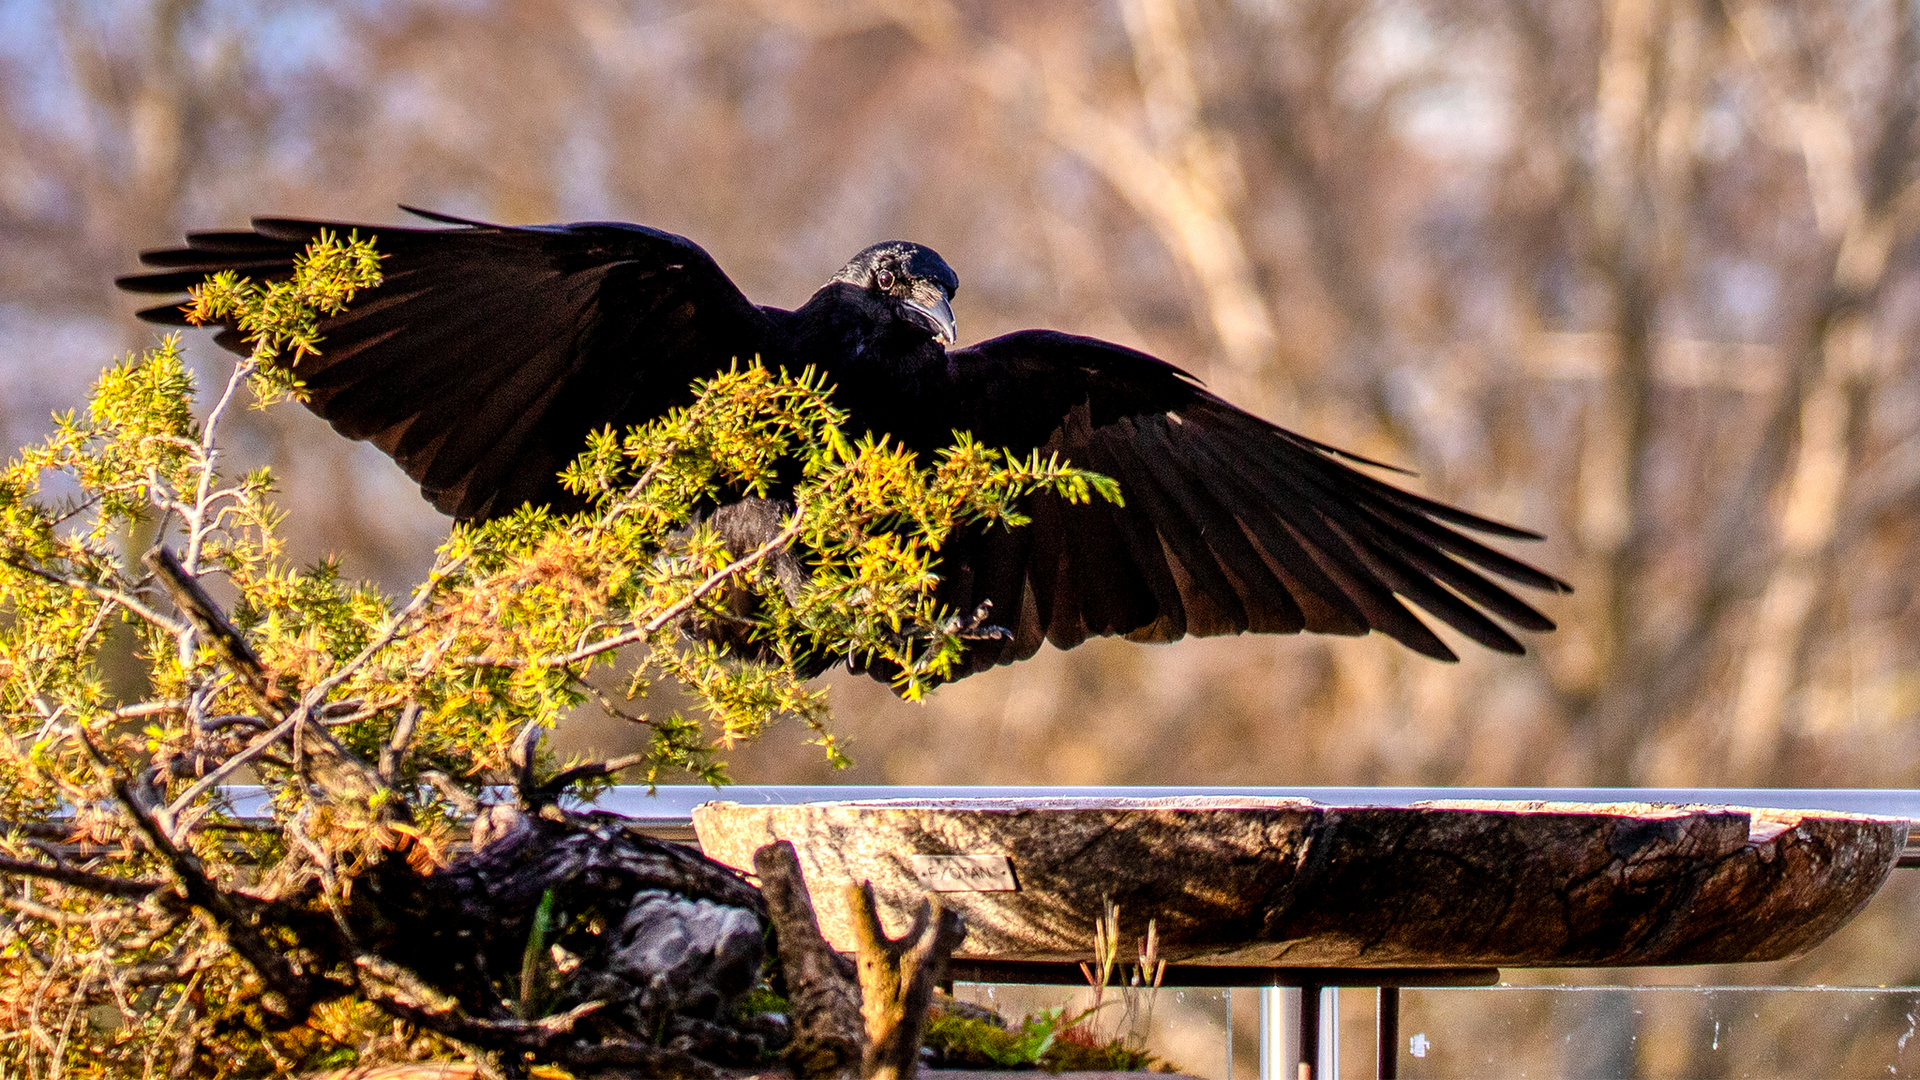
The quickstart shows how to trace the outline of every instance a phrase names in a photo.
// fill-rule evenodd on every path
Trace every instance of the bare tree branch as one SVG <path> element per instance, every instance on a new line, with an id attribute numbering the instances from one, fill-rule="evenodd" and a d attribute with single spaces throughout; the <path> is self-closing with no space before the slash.
<path id="1" fill-rule="evenodd" d="M 141 560 L 155 575 L 176 606 L 202 638 L 212 646 L 225 664 L 240 680 L 242 685 L 259 708 L 275 717 L 285 717 L 294 704 L 289 695 L 274 682 L 257 655 L 195 579 L 166 546 L 155 546 Z"/>
<path id="2" fill-rule="evenodd" d="M 0 562 L 50 582 L 90 593 L 100 598 L 120 605 L 138 617 L 170 633 L 179 633 L 187 629 L 184 625 L 157 612 L 134 596 L 121 590 L 71 575 L 59 573 L 10 556 L 0 556 Z"/>
<path id="3" fill-rule="evenodd" d="M 99 894 L 134 899 L 144 898 L 168 887 L 167 883 L 113 877 L 59 866 L 51 866 L 0 856 L 0 872 L 54 881 Z"/>
<path id="4" fill-rule="evenodd" d="M 229 945 L 253 968 L 270 990 L 261 1000 L 262 1008 L 290 1025 L 304 1020 L 317 997 L 314 977 L 296 969 L 292 961 L 262 935 L 256 924 L 235 907 L 236 897 L 207 877 L 198 857 L 179 848 L 158 821 L 140 806 L 124 778 L 112 775 L 112 789 L 138 830 L 167 862 L 187 902 L 211 915 L 225 931 Z M 111 774 L 111 768 L 83 732 L 80 736 L 102 770 Z"/>

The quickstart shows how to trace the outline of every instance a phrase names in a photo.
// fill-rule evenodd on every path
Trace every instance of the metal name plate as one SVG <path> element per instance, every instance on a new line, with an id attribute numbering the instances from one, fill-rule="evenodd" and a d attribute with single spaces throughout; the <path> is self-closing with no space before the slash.
<path id="1" fill-rule="evenodd" d="M 1004 855 L 911 855 L 909 864 L 913 874 L 923 888 L 931 892 L 990 891 L 1015 891 L 1017 887 L 1009 858 Z"/>

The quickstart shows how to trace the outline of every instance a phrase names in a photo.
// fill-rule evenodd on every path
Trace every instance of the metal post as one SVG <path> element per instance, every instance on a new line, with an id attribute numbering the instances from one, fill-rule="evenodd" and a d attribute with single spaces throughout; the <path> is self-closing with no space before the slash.
<path id="1" fill-rule="evenodd" d="M 1298 1080 L 1295 1065 L 1298 1059 L 1296 1041 L 1290 1038 L 1294 1025 L 1289 1022 L 1298 1006 L 1299 991 L 1276 984 L 1259 987 L 1259 1080 Z"/>
<path id="2" fill-rule="evenodd" d="M 1232 987 L 1221 991 L 1225 1002 L 1225 1062 L 1222 1074 L 1225 1080 L 1233 1080 L 1235 1071 L 1234 1013 L 1234 1000 Z"/>
<path id="3" fill-rule="evenodd" d="M 1319 1049 L 1317 1070 L 1314 1074 L 1316 1080 L 1340 1080 L 1339 1040 L 1340 987 L 1330 986 L 1321 991 L 1322 1004 L 1319 1031 Z"/>
<path id="4" fill-rule="evenodd" d="M 1307 985 L 1296 989 L 1275 984 L 1259 987 L 1259 1080 L 1339 1080 L 1339 1057 L 1338 988 Z"/>
<path id="5" fill-rule="evenodd" d="M 1300 1003 L 1298 1034 L 1298 1054 L 1293 1060 L 1296 1064 L 1295 1071 L 1300 1080 L 1316 1080 L 1320 1075 L 1320 1056 L 1322 1001 L 1322 986 L 1304 985 L 1299 989 Z"/>
<path id="6" fill-rule="evenodd" d="M 1383 986 L 1378 989 L 1377 1012 L 1377 1043 L 1376 1076 L 1379 1080 L 1399 1080 L 1398 1066 L 1400 991 L 1398 987 Z"/>

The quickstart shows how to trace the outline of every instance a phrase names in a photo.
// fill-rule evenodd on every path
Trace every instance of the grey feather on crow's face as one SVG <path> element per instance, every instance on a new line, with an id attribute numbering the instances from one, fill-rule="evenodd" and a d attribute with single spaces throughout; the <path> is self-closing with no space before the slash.
<path id="1" fill-rule="evenodd" d="M 922 245 L 904 241 L 887 241 L 868 247 L 853 258 L 830 281 L 850 284 L 893 300 L 908 320 L 923 326 L 942 344 L 949 345 L 957 341 L 957 330 L 950 303 L 958 288 L 957 275 L 938 253 Z"/>

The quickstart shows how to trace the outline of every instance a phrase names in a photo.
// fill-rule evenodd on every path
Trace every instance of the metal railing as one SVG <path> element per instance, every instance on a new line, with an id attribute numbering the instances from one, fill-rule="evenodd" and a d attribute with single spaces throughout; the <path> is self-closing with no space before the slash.
<path id="1" fill-rule="evenodd" d="M 644 786 L 617 786 L 594 801 L 595 807 L 635 818 L 643 830 L 665 838 L 693 840 L 692 809 L 701 803 L 718 799 L 741 803 L 778 805 L 841 800 L 980 798 L 1162 798 L 1188 796 L 1294 797 L 1337 806 L 1398 806 L 1437 800 L 1488 800 L 1599 803 L 1655 803 L 1724 805 L 1760 808 L 1818 810 L 1896 818 L 1910 822 L 1906 845 L 1899 866 L 1920 867 L 1920 789 L 1621 788 L 1240 786 L 938 786 L 824 785 L 733 785 L 718 789 L 704 785 L 662 785 L 650 793 Z"/>

